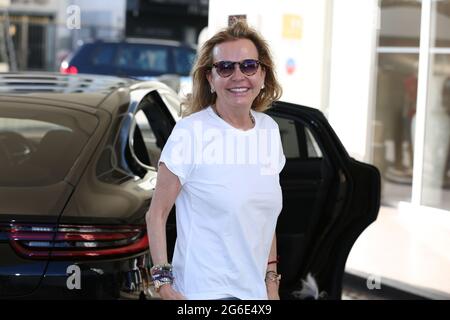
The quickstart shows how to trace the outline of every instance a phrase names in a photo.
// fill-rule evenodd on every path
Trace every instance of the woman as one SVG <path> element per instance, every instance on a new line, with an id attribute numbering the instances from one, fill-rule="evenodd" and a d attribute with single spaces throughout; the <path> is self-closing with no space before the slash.
<path id="1" fill-rule="evenodd" d="M 146 218 L 147 222 L 151 254 L 154 265 L 151 271 L 155 285 L 162 299 L 279 299 L 278 290 L 280 277 L 277 273 L 277 261 L 275 227 L 282 205 L 282 198 L 278 175 L 285 163 L 278 126 L 271 118 L 263 113 L 281 94 L 281 88 L 275 77 L 273 62 L 266 42 L 244 22 L 239 21 L 230 27 L 216 34 L 203 45 L 193 69 L 193 92 L 187 102 L 187 116 L 177 123 L 161 154 L 157 182 L 151 205 Z M 177 238 L 172 264 L 168 264 L 165 228 L 167 217 L 174 203 L 176 204 Z"/>

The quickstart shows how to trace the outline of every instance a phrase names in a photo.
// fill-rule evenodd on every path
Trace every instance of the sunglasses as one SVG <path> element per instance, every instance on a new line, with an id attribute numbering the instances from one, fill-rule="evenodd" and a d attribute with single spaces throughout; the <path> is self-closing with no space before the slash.
<path id="1" fill-rule="evenodd" d="M 243 74 L 247 76 L 251 76 L 255 74 L 258 70 L 260 64 L 260 61 L 252 59 L 246 59 L 240 62 L 226 61 L 220 61 L 213 64 L 212 67 L 215 67 L 218 74 L 222 77 L 227 77 L 231 76 L 234 72 L 235 68 L 235 64 L 238 64 L 240 70 Z"/>

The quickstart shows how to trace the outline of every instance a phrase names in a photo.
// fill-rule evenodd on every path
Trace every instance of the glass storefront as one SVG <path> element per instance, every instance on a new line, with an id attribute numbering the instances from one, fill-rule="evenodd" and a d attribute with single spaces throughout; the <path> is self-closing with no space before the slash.
<path id="1" fill-rule="evenodd" d="M 421 204 L 427 206 L 446 210 L 450 210 L 450 31 L 450 0 L 443 1 L 433 1 L 431 9 L 431 34 L 429 54 L 429 67 L 426 109 L 422 183 Z"/>
<path id="2" fill-rule="evenodd" d="M 373 95 L 374 116 L 371 146 L 373 163 L 379 168 L 382 176 L 382 206 L 378 218 L 357 241 L 349 257 L 346 268 L 368 274 L 379 274 L 383 279 L 392 279 L 395 287 L 434 299 L 448 299 L 450 288 L 448 280 L 450 235 L 450 116 L 450 0 L 379 0 L 380 12 L 380 23 L 378 32 L 377 61 L 374 77 L 376 88 Z"/>
<path id="3" fill-rule="evenodd" d="M 377 82 L 373 144 L 373 162 L 380 169 L 382 176 L 382 201 L 383 205 L 397 206 L 399 201 L 411 202 L 412 190 L 413 156 L 418 71 L 420 28 L 421 6 L 420 2 L 400 0 L 381 0 L 381 19 L 378 46 L 378 59 Z"/>
<path id="4" fill-rule="evenodd" d="M 418 107 L 425 109 L 425 117 L 418 121 L 425 121 L 423 141 L 423 153 L 419 150 L 420 165 L 418 169 L 422 176 L 417 181 L 420 185 L 420 201 L 413 200 L 413 178 L 415 143 L 421 143 L 421 137 L 415 142 L 420 47 L 421 27 L 422 1 L 394 0 L 380 0 L 381 19 L 377 52 L 378 67 L 376 75 L 377 87 L 375 98 L 375 116 L 372 146 L 374 164 L 378 166 L 382 175 L 382 204 L 395 207 L 401 202 L 411 202 L 439 209 L 450 210 L 450 31 L 450 0 L 426 0 L 431 2 L 430 40 L 427 83 L 422 90 L 426 90 L 426 104 Z"/>

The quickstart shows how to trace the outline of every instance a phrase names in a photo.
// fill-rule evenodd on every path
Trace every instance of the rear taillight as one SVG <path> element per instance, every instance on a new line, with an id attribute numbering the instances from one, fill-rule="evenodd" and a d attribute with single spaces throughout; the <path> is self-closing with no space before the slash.
<path id="1" fill-rule="evenodd" d="M 10 224 L 7 233 L 12 246 L 19 255 L 29 258 L 40 259 L 49 257 L 56 258 L 110 258 L 116 256 L 130 255 L 144 251 L 148 249 L 148 239 L 145 226 L 98 226 L 76 225 L 60 225 L 59 227 L 48 225 Z"/>
<path id="2" fill-rule="evenodd" d="M 61 65 L 60 69 L 60 73 L 65 74 L 78 74 L 78 69 L 74 66 L 69 66 L 69 65 L 65 60 Z"/>

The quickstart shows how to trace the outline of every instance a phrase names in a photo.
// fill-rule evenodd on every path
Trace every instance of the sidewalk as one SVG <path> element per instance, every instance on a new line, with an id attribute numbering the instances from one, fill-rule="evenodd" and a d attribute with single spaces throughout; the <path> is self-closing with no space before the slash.
<path id="1" fill-rule="evenodd" d="M 346 272 L 363 277 L 371 276 L 381 279 L 381 283 L 428 298 L 437 299 L 450 299 L 450 217 L 442 215 L 438 216 L 427 216 L 415 214 L 404 207 L 397 208 L 381 207 L 378 218 L 360 237 L 356 242 L 350 253 L 346 266 Z"/>

